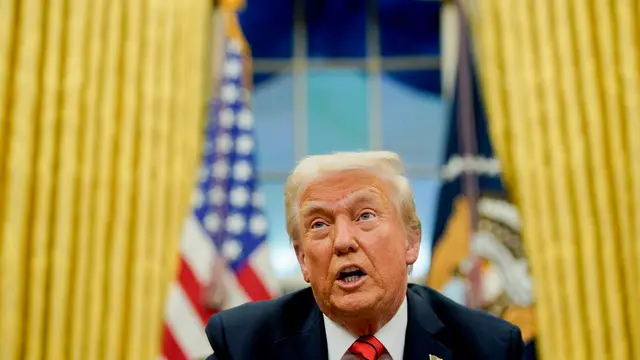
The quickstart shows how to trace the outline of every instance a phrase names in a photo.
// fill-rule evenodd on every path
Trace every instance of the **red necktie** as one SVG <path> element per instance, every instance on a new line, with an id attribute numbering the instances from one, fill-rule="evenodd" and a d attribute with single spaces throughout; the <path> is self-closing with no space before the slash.
<path id="1" fill-rule="evenodd" d="M 385 347 L 373 336 L 364 336 L 359 338 L 353 343 L 349 349 L 349 353 L 353 354 L 364 360 L 378 360 L 386 351 Z"/>

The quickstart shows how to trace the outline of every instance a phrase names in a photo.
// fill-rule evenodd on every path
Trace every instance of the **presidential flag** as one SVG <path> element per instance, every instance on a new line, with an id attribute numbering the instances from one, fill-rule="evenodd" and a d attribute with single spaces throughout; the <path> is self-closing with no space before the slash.
<path id="1" fill-rule="evenodd" d="M 279 287 L 270 265 L 267 247 L 267 219 L 264 212 L 264 204 L 259 191 L 256 163 L 256 143 L 253 126 L 254 118 L 248 103 L 248 91 L 243 83 L 245 63 L 240 42 L 229 40 L 225 43 L 225 54 L 218 97 L 210 105 L 198 183 L 194 191 L 191 211 L 187 217 L 181 239 L 179 273 L 170 290 L 165 313 L 163 352 L 163 357 L 169 360 L 182 360 L 207 357 L 212 351 L 203 330 L 209 317 L 217 311 L 236 306 L 246 302 L 270 299 L 279 295 Z"/>
<path id="2" fill-rule="evenodd" d="M 454 100 L 450 115 L 450 125 L 447 148 L 443 164 L 442 179 L 432 245 L 432 261 L 427 280 L 427 285 L 446 294 L 455 294 L 456 288 L 465 290 L 456 300 L 470 304 L 511 322 L 521 328 L 527 347 L 527 358 L 534 359 L 535 315 L 532 280 L 520 233 L 521 222 L 517 209 L 511 201 L 501 178 L 500 163 L 494 154 L 489 135 L 486 113 L 479 86 L 468 40 L 467 27 L 463 26 L 461 32 L 461 46 Z"/>

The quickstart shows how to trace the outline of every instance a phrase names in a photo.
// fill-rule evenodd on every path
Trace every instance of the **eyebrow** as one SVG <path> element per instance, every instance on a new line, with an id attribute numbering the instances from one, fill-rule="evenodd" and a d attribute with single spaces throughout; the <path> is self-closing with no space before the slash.
<path id="1" fill-rule="evenodd" d="M 355 204 L 365 203 L 381 198 L 378 194 L 368 189 L 363 189 L 352 193 L 337 202 L 337 205 L 347 207 L 353 206 Z M 328 209 L 329 205 L 333 205 L 334 203 L 327 201 L 310 201 L 301 208 L 300 215 L 303 217 L 316 212 L 323 213 L 331 213 L 331 210 Z"/>

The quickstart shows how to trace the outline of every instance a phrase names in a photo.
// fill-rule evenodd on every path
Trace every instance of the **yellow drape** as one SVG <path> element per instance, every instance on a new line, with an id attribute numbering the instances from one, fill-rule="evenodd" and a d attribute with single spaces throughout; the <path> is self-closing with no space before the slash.
<path id="1" fill-rule="evenodd" d="M 540 358 L 546 360 L 611 359 L 640 359 L 640 5 L 636 0 L 594 1 L 575 2 L 551 0 L 488 0 L 477 4 L 474 25 L 478 56 L 491 125 L 491 134 L 504 168 L 507 182 L 519 205 L 523 219 L 523 235 L 535 280 Z"/>
<path id="2" fill-rule="evenodd" d="M 155 359 L 159 351 L 165 295 L 169 283 L 175 276 L 179 228 L 186 212 L 198 158 L 205 103 L 206 68 L 211 2 L 203 0 L 0 0 L 0 358 L 4 360 L 31 359 Z"/>

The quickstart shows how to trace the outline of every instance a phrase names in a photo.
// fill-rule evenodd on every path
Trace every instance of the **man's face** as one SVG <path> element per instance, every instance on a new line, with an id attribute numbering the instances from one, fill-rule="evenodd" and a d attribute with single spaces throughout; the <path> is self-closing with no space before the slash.
<path id="1" fill-rule="evenodd" d="M 414 263 L 418 256 L 420 234 L 411 234 L 406 231 L 399 216 L 394 200 L 397 194 L 390 185 L 368 172 L 354 170 L 337 173 L 311 184 L 301 195 L 299 220 L 300 240 L 295 246 L 297 255 L 305 280 L 311 283 L 315 297 L 323 312 L 343 316 L 359 316 L 384 311 L 390 307 L 399 306 L 406 293 L 407 265 Z"/>

